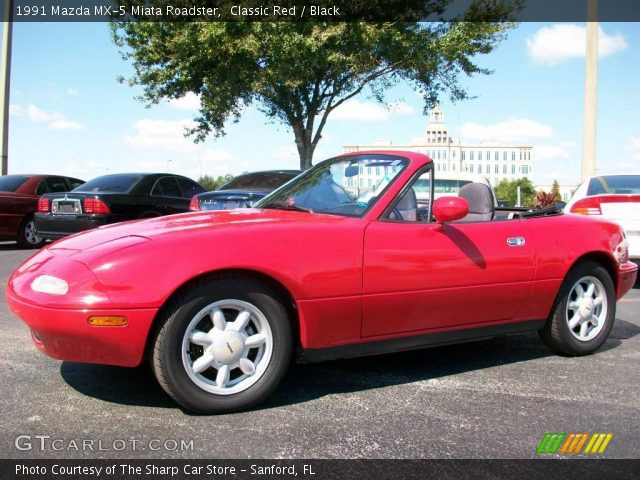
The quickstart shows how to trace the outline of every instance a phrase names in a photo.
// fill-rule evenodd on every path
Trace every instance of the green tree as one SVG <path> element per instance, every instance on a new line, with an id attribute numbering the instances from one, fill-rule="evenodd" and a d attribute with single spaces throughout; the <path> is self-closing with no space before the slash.
<path id="1" fill-rule="evenodd" d="M 480 54 L 489 54 L 515 25 L 508 21 L 520 7 L 519 1 L 495 0 L 473 0 L 459 21 L 432 23 L 402 21 L 379 23 L 348 22 L 116 22 L 112 24 L 113 38 L 125 59 L 133 62 L 134 74 L 124 82 L 145 88 L 141 99 L 151 105 L 163 99 L 179 98 L 191 92 L 199 95 L 201 104 L 195 127 L 186 133 L 201 141 L 209 135 L 223 136 L 228 120 L 238 121 L 247 105 L 253 104 L 272 121 L 284 123 L 293 131 L 302 170 L 311 167 L 314 152 L 330 114 L 346 101 L 364 91 L 384 105 L 386 89 L 400 82 L 407 82 L 423 94 L 425 113 L 445 91 L 453 101 L 464 99 L 469 95 L 459 82 L 460 75 L 489 74 L 490 70 L 480 67 L 474 61 Z M 454 0 L 412 2 L 422 8 L 420 19 L 440 12 Z M 382 8 L 384 2 L 372 0 L 368 2 Z M 162 5 L 165 0 L 156 0 L 153 5 Z"/>
<path id="2" fill-rule="evenodd" d="M 501 180 L 495 188 L 496 196 L 500 199 L 508 199 L 509 205 L 514 206 L 517 204 L 517 190 L 520 186 L 521 194 L 521 205 L 527 207 L 534 207 L 536 200 L 536 191 L 532 181 L 525 177 L 514 180 L 509 180 L 505 179 Z"/>
<path id="3" fill-rule="evenodd" d="M 553 197 L 554 202 L 557 202 L 562 200 L 562 199 L 560 191 L 560 186 L 558 181 L 554 180 L 552 187 L 551 193 Z"/>
<path id="4" fill-rule="evenodd" d="M 197 182 L 209 191 L 215 190 L 232 179 L 234 175 L 228 174 L 215 178 L 209 175 L 204 175 L 199 178 Z"/>

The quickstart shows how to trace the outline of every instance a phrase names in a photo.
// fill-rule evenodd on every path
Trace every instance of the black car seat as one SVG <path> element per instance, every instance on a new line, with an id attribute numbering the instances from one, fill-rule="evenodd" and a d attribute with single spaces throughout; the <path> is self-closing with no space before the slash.
<path id="1" fill-rule="evenodd" d="M 469 206 L 469 212 L 461 221 L 465 222 L 478 221 L 489 221 L 494 219 L 495 211 L 494 198 L 491 189 L 488 185 L 481 183 L 469 183 L 461 186 L 459 193 L 459 197 L 464 198 L 467 202 Z"/>
<path id="2" fill-rule="evenodd" d="M 410 188 L 401 198 L 388 218 L 395 220 L 413 221 L 413 222 L 417 221 L 417 198 L 414 189 Z"/>

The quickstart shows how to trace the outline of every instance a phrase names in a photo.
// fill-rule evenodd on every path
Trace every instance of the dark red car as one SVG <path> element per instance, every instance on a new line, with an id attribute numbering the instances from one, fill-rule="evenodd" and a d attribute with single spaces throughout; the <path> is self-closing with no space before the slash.
<path id="1" fill-rule="evenodd" d="M 48 193 L 67 192 L 81 185 L 85 181 L 70 177 L 49 175 L 29 175 L 15 174 L 13 175 L 0 176 L 0 240 L 16 240 L 20 246 L 36 248 L 41 246 L 44 240 L 37 235 L 34 223 L 33 214 L 37 211 L 38 201 L 38 196 Z"/>
<path id="2" fill-rule="evenodd" d="M 273 192 L 251 208 L 181 214 L 102 227 L 57 242 L 37 253 L 14 272 L 7 285 L 8 306 L 30 327 L 35 345 L 46 354 L 62 360 L 136 366 L 148 358 L 162 387 L 182 406 L 198 412 L 226 412 L 247 408 L 265 399 L 282 379 L 292 358 L 310 361 L 418 348 L 538 329 L 547 346 L 564 355 L 588 355 L 602 346 L 613 326 L 617 301 L 634 285 L 638 266 L 628 261 L 628 245 L 623 228 L 613 222 L 579 215 L 565 215 L 554 208 L 519 213 L 511 218 L 496 218 L 491 188 L 481 182 L 462 186 L 457 195 L 434 199 L 435 171 L 432 160 L 422 154 L 396 151 L 349 153 L 320 163 Z"/>

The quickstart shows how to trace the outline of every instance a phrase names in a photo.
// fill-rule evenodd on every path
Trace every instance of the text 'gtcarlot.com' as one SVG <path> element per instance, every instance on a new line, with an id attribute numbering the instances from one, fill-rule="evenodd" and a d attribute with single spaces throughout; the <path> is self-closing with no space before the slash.
<path id="1" fill-rule="evenodd" d="M 38 450 L 43 451 L 123 451 L 127 450 L 136 451 L 193 451 L 194 447 L 193 440 L 161 439 L 156 439 L 144 440 L 132 438 L 126 438 L 109 440 L 83 439 L 70 439 L 54 438 L 49 435 L 20 435 L 15 438 L 14 445 L 17 450 L 24 451 Z"/>

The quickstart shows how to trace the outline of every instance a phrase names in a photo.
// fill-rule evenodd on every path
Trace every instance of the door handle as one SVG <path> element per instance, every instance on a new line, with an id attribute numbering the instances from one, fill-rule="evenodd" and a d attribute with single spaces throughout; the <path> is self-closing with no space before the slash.
<path id="1" fill-rule="evenodd" d="M 524 237 L 509 237 L 508 239 L 507 237 L 507 242 L 508 246 L 512 247 L 519 246 L 523 246 L 527 243 Z"/>

